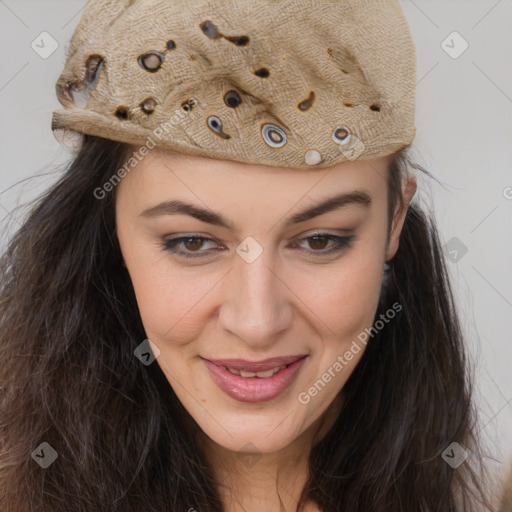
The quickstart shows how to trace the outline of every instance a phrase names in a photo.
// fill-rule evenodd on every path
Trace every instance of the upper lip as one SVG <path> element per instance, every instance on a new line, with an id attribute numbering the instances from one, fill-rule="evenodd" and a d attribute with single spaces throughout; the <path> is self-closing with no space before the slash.
<path id="1" fill-rule="evenodd" d="M 264 371 L 291 364 L 298 360 L 308 356 L 302 354 L 300 355 L 295 355 L 271 358 L 260 361 L 253 361 L 241 359 L 207 359 L 211 362 L 219 366 L 227 367 L 245 371 L 257 372 Z"/>

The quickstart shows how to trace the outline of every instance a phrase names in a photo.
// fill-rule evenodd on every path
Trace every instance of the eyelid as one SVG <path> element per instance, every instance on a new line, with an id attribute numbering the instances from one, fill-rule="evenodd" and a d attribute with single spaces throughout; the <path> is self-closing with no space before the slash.
<path id="1" fill-rule="evenodd" d="M 353 230 L 343 230 L 353 234 L 338 235 L 326 231 L 316 230 L 314 232 L 299 235 L 292 239 L 292 244 L 297 245 L 310 239 L 316 237 L 324 238 L 334 242 L 334 246 L 326 250 L 318 250 L 298 249 L 302 252 L 306 252 L 308 256 L 317 257 L 325 256 L 340 253 L 351 247 L 353 242 L 356 237 L 353 233 Z M 211 249 L 185 252 L 174 249 L 188 239 L 197 239 L 202 240 L 207 243 L 210 242 L 218 242 L 215 238 L 207 235 L 196 233 L 189 233 L 169 238 L 164 237 L 162 240 L 162 249 L 172 253 L 179 257 L 188 258 L 201 258 L 212 254 L 212 251 L 219 251 L 219 249 Z"/>

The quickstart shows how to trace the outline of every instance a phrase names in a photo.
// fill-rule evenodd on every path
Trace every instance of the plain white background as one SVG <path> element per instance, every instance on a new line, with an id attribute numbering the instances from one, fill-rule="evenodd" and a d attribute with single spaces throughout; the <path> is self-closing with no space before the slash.
<path id="1" fill-rule="evenodd" d="M 416 115 L 417 135 L 413 145 L 415 160 L 437 177 L 444 185 L 420 178 L 419 199 L 434 207 L 457 297 L 472 360 L 476 367 L 476 383 L 480 430 L 489 443 L 489 465 L 493 471 L 504 471 L 512 457 L 512 213 L 512 0 L 400 0 L 416 43 L 418 64 L 416 96 Z M 55 95 L 55 83 L 63 67 L 68 44 L 85 4 L 85 0 L 0 0 L 0 214 L 3 244 L 23 219 L 24 210 L 14 208 L 33 198 L 54 182 L 70 154 L 57 143 L 50 130 L 51 112 L 60 106 Z M 58 47 L 50 56 L 43 53 L 51 51 L 52 39 Z"/>

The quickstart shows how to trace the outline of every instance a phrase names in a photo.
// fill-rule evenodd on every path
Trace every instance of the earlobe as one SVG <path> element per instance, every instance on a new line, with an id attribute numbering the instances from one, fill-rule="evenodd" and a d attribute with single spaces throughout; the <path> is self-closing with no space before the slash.
<path id="1" fill-rule="evenodd" d="M 407 178 L 404 182 L 402 189 L 403 199 L 404 202 L 395 214 L 392 224 L 390 238 L 385 257 L 386 262 L 390 261 L 395 255 L 398 249 L 400 236 L 409 206 L 417 190 L 417 185 L 416 178 L 412 175 L 408 174 Z"/>

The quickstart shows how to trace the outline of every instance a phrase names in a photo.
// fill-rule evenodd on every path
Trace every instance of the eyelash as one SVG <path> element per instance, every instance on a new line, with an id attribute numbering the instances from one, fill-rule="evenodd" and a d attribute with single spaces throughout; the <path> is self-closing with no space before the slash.
<path id="1" fill-rule="evenodd" d="M 315 238 L 326 238 L 335 242 L 334 246 L 327 250 L 319 251 L 307 250 L 305 251 L 314 257 L 328 255 L 340 252 L 350 247 L 354 239 L 354 235 L 346 236 L 340 236 L 319 232 L 299 240 L 299 242 L 309 240 Z M 165 240 L 165 238 L 161 248 L 164 250 L 185 258 L 201 258 L 210 251 L 183 252 L 176 249 L 176 246 L 188 240 L 201 240 L 214 242 L 215 240 L 211 238 L 197 235 L 189 235 Z"/>

